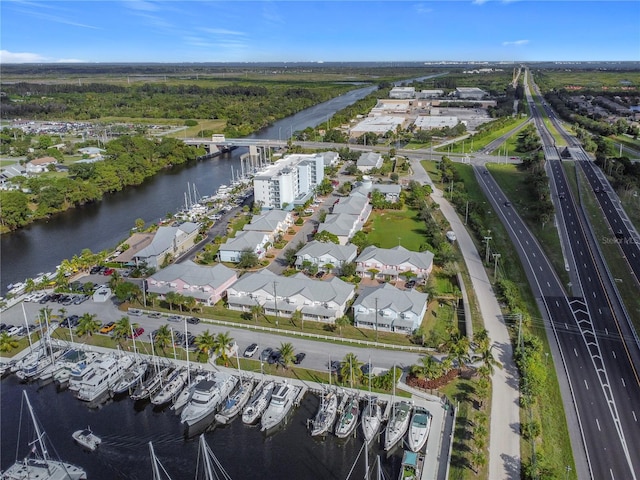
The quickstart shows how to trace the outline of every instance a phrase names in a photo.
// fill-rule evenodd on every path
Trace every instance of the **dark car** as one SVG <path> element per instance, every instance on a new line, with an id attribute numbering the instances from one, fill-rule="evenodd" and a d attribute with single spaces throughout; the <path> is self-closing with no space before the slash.
<path id="1" fill-rule="evenodd" d="M 188 319 L 187 317 L 187 322 L 191 324 L 196 324 L 200 323 L 200 319 L 196 317 L 189 317 Z"/>
<path id="2" fill-rule="evenodd" d="M 260 360 L 264 362 L 264 361 L 268 361 L 273 351 L 273 348 L 269 347 L 267 347 L 261 352 L 260 356 Z"/>
<path id="3" fill-rule="evenodd" d="M 416 285 L 416 280 L 413 280 L 413 279 L 406 282 L 405 287 L 410 289 L 415 287 Z"/>
<path id="4" fill-rule="evenodd" d="M 511 206 L 511 202 L 507 201 L 504 203 L 504 206 L 509 207 Z"/>
<path id="5" fill-rule="evenodd" d="M 40 304 L 45 304 L 49 301 L 51 300 L 51 295 L 47 294 L 46 295 L 42 297 L 39 301 Z"/>
<path id="6" fill-rule="evenodd" d="M 340 370 L 341 364 L 339 361 L 331 361 L 329 368 L 331 372 L 332 373 L 336 373 Z"/>
<path id="7" fill-rule="evenodd" d="M 258 344 L 257 343 L 253 343 L 247 347 L 244 351 L 243 356 L 246 357 L 252 357 L 256 352 L 258 348 Z"/>
<path id="8" fill-rule="evenodd" d="M 298 365 L 303 361 L 306 356 L 306 353 L 302 352 L 300 352 L 294 356 L 293 363 L 297 365 Z"/>
<path id="9" fill-rule="evenodd" d="M 151 312 L 146 315 L 150 318 L 159 318 L 161 317 L 161 313 L 159 312 Z"/>
<path id="10" fill-rule="evenodd" d="M 97 274 L 101 271 L 101 267 L 99 266 L 92 266 L 89 272 L 91 274 Z"/>
<path id="11" fill-rule="evenodd" d="M 280 362 L 282 356 L 280 351 L 278 350 L 273 350 L 267 361 L 270 364 L 275 364 Z"/>

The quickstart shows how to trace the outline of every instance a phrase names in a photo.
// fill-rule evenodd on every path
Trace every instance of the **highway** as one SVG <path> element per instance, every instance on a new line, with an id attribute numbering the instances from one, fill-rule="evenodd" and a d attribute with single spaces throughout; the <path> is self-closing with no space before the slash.
<path id="1" fill-rule="evenodd" d="M 640 426 L 637 419 L 640 414 L 640 382 L 634 363 L 640 365 L 639 350 L 623 308 L 620 303 L 583 212 L 577 208 L 567 182 L 554 142 L 532 100 L 528 94 L 533 118 L 542 138 L 554 195 L 554 201 L 560 222 L 559 233 L 567 248 L 565 254 L 574 282 L 571 296 L 567 294 L 540 247 L 516 212 L 507 203 L 507 198 L 493 179 L 483 167 L 475 167 L 478 180 L 506 227 L 519 254 L 542 313 L 548 321 L 550 340 L 555 338 L 557 349 L 551 348 L 560 380 L 565 372 L 570 398 L 564 398 L 579 478 L 609 479 L 636 479 L 640 470 L 637 447 L 640 443 Z"/>

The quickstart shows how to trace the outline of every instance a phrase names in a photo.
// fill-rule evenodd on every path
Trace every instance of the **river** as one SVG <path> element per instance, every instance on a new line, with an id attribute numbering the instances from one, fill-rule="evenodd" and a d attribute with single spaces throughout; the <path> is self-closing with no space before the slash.
<path id="1" fill-rule="evenodd" d="M 200 195 L 213 195 L 221 184 L 230 184 L 232 171 L 240 172 L 240 156 L 248 149 L 240 148 L 216 158 L 201 161 L 162 172 L 137 187 L 130 187 L 121 192 L 107 195 L 99 202 L 72 209 L 54 216 L 48 220 L 36 222 L 18 231 L 3 235 L 0 240 L 0 267 L 2 274 L 0 280 L 0 288 L 4 293 L 8 284 L 36 276 L 40 272 L 53 271 L 62 259 L 69 258 L 87 248 L 95 252 L 112 248 L 127 238 L 137 219 L 141 218 L 148 222 L 156 222 L 170 212 L 174 213 L 183 205 L 188 183 L 195 186 Z M 279 121 L 257 133 L 250 138 L 265 139 L 289 138 L 290 133 L 323 123 L 335 113 L 374 91 L 377 87 L 370 86 L 354 90 Z"/>

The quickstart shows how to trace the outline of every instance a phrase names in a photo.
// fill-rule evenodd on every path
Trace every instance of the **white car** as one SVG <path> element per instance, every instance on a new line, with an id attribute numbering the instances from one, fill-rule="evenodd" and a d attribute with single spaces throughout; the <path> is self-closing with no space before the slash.
<path id="1" fill-rule="evenodd" d="M 20 331 L 21 333 L 21 327 L 15 326 L 11 326 L 7 331 L 7 333 L 11 336 L 17 335 Z"/>

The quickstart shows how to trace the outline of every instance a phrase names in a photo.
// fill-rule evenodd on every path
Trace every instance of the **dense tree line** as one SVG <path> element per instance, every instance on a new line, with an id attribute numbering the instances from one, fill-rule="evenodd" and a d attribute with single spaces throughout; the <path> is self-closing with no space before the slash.
<path id="1" fill-rule="evenodd" d="M 42 175 L 31 177 L 13 177 L 12 182 L 20 188 L 14 191 L 0 191 L 0 201 L 2 208 L 0 215 L 0 222 L 5 230 L 13 230 L 27 224 L 31 221 L 72 207 L 101 199 L 105 193 L 120 191 L 127 186 L 139 185 L 147 179 L 163 169 L 193 161 L 203 152 L 176 139 L 165 137 L 160 140 L 125 136 L 109 142 L 106 146 L 106 160 L 93 163 L 77 163 L 70 166 L 68 176 L 63 177 Z"/>

